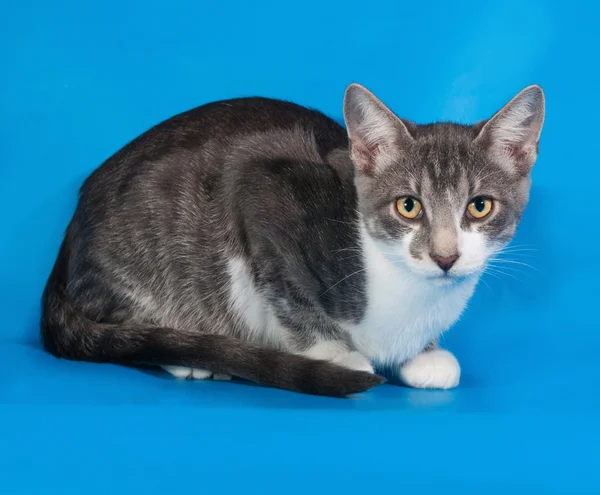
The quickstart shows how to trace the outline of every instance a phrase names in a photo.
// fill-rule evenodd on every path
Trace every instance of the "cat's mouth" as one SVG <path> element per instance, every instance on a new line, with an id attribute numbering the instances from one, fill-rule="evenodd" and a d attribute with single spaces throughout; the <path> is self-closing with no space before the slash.
<path id="1" fill-rule="evenodd" d="M 441 286 L 455 286 L 470 280 L 472 279 L 474 275 L 473 273 L 465 274 L 460 274 L 454 273 L 447 272 L 428 276 L 427 279 L 436 285 Z"/>

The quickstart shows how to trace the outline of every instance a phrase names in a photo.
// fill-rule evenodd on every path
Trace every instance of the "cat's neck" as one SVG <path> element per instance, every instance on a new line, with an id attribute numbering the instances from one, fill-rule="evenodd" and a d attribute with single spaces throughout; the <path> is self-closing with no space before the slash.
<path id="1" fill-rule="evenodd" d="M 391 362 L 402 362 L 413 357 L 452 325 L 460 316 L 473 292 L 477 282 L 477 277 L 473 277 L 450 284 L 437 283 L 412 272 L 404 260 L 368 235 L 365 224 L 360 223 L 361 242 L 366 270 L 367 308 L 363 319 L 356 325 L 347 325 L 361 351 L 374 360 L 382 363 Z"/>

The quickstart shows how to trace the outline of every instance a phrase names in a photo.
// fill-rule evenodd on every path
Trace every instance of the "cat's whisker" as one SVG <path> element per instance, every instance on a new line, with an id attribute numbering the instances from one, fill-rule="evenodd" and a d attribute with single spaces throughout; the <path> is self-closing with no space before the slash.
<path id="1" fill-rule="evenodd" d="M 484 273 L 488 276 L 489 276 L 493 277 L 498 280 L 502 282 L 503 282 L 503 278 L 499 275 L 503 275 L 504 274 L 500 274 L 493 271 L 489 271 L 489 270 Z"/>
<path id="2" fill-rule="evenodd" d="M 503 258 L 491 258 L 487 261 L 499 262 L 504 263 L 512 263 L 519 264 L 525 266 L 529 268 L 536 268 L 531 265 L 530 264 L 519 261 Z"/>
<path id="3" fill-rule="evenodd" d="M 360 252 L 364 251 L 360 248 L 356 247 L 346 247 L 348 248 L 337 249 L 330 252 L 333 254 L 335 254 L 346 251 L 355 251 Z"/>
<path id="4" fill-rule="evenodd" d="M 485 279 L 486 278 L 481 277 L 480 279 L 481 281 L 486 287 L 488 289 L 491 291 L 491 287 Z"/>
<path id="5" fill-rule="evenodd" d="M 344 248 L 331 251 L 331 253 L 335 255 L 344 252 L 356 252 L 358 256 L 363 255 L 364 250 L 360 248 L 348 247 L 349 248 Z M 394 260 L 398 261 L 407 262 L 401 255 L 392 252 L 380 251 L 380 253 L 393 258 Z M 347 258 L 339 258 L 339 260 L 348 259 L 354 256 L 352 256 Z"/>
<path id="6" fill-rule="evenodd" d="M 515 274 L 502 270 L 497 267 L 490 266 L 488 265 L 486 272 L 491 274 L 492 273 L 505 276 L 512 278 L 516 280 L 520 280 Z"/>
<path id="7" fill-rule="evenodd" d="M 511 266 L 503 266 L 501 267 L 497 265 L 489 265 L 493 268 L 494 268 L 500 272 L 504 273 L 506 274 L 511 273 L 524 276 L 531 280 L 535 280 L 534 274 Z"/>
<path id="8" fill-rule="evenodd" d="M 539 252 L 540 249 L 526 245 L 509 245 L 502 248 L 493 251 L 493 254 L 506 254 L 511 253 L 532 252 Z"/>
<path id="9" fill-rule="evenodd" d="M 500 252 L 504 252 L 523 251 L 541 251 L 537 248 L 530 247 L 524 246 L 507 246 L 497 251 Z"/>
<path id="10" fill-rule="evenodd" d="M 504 255 L 514 257 L 523 257 L 532 258 L 536 256 L 536 252 L 533 250 L 516 250 L 512 251 L 499 251 L 492 253 L 492 256 L 502 256 Z"/>
<path id="11" fill-rule="evenodd" d="M 362 253 L 358 253 L 353 255 L 342 257 L 344 258 L 337 258 L 336 261 L 342 261 L 350 259 L 358 258 L 363 256 Z"/>
<path id="12" fill-rule="evenodd" d="M 521 270 L 520 267 L 516 267 L 503 265 L 502 264 L 491 261 L 488 262 L 489 266 L 500 269 L 504 269 L 516 271 L 523 273 L 527 273 L 526 272 L 525 270 Z"/>
<path id="13" fill-rule="evenodd" d="M 320 296 L 326 295 L 325 294 L 338 285 L 347 279 L 359 273 L 363 272 L 367 270 L 367 268 L 363 268 L 361 269 L 356 271 L 344 277 L 330 287 L 322 293 L 321 292 Z"/>
<path id="14" fill-rule="evenodd" d="M 494 269 L 493 267 L 487 266 L 483 272 L 482 275 L 488 275 L 493 277 L 499 280 L 503 280 L 500 276 L 502 273 Z"/>
<path id="15" fill-rule="evenodd" d="M 404 261 L 406 261 L 405 258 L 395 253 L 392 253 L 382 252 L 382 254 L 392 257 L 394 259 L 398 259 Z"/>
<path id="16" fill-rule="evenodd" d="M 342 224 L 350 225 L 354 225 L 357 223 L 353 222 L 349 222 L 335 219 L 326 217 L 322 217 L 322 219 Z"/>
<path id="17" fill-rule="evenodd" d="M 499 258 L 491 258 L 491 259 L 487 261 L 498 264 L 512 264 L 522 266 L 530 269 L 542 274 L 540 270 L 533 266 L 527 263 L 519 261 Z"/>
<path id="18" fill-rule="evenodd" d="M 542 250 L 540 246 L 536 244 L 508 244 L 503 248 L 508 250 L 513 249 L 527 249 L 540 251 Z"/>
<path id="19" fill-rule="evenodd" d="M 391 261 L 392 266 L 393 265 L 402 266 L 406 266 L 406 263 L 401 261 Z"/>
<path id="20" fill-rule="evenodd" d="M 536 253 L 510 251 L 512 252 L 509 252 L 493 253 L 495 257 L 505 256 L 516 257 L 531 259 L 535 257 L 536 257 Z M 507 258 L 501 258 L 504 259 L 509 259 Z"/>
<path id="21" fill-rule="evenodd" d="M 493 276 L 493 277 L 498 279 L 501 280 L 501 279 L 498 275 L 494 273 L 494 271 L 486 269 L 483 273 L 484 275 L 488 275 Z"/>

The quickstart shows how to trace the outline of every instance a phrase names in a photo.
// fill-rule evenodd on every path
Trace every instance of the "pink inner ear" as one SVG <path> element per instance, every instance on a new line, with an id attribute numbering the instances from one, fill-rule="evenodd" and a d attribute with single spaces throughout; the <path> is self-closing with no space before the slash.
<path id="1" fill-rule="evenodd" d="M 533 149 L 529 145 L 522 146 L 506 144 L 502 147 L 502 154 L 510 159 L 519 173 L 528 173 L 535 160 L 535 154 Z"/>
<path id="2" fill-rule="evenodd" d="M 366 174 L 370 174 L 374 173 L 375 167 L 375 157 L 379 147 L 377 144 L 373 144 L 370 146 L 365 145 L 367 144 L 361 142 L 360 144 L 356 144 L 352 146 L 352 152 L 354 156 L 354 160 L 359 164 L 361 172 Z"/>
<path id="3" fill-rule="evenodd" d="M 379 145 L 377 142 L 373 142 L 369 143 L 365 143 L 364 146 L 369 153 L 373 155 L 376 155 L 379 151 L 380 146 Z"/>
<path id="4" fill-rule="evenodd" d="M 522 156 L 523 155 L 522 148 L 520 147 L 515 145 L 505 144 L 504 147 L 505 154 L 513 159 L 518 161 Z"/>

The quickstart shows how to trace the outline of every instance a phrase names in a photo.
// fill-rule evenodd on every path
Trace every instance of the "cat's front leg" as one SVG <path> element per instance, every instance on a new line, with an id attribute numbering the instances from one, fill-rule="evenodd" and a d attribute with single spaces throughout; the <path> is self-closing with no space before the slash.
<path id="1" fill-rule="evenodd" d="M 455 387 L 459 384 L 461 371 L 459 363 L 454 355 L 446 350 L 438 348 L 436 343 L 433 343 L 422 352 L 407 362 L 401 365 L 399 369 L 398 376 L 405 385 L 415 388 L 434 389 L 450 389 Z"/>

